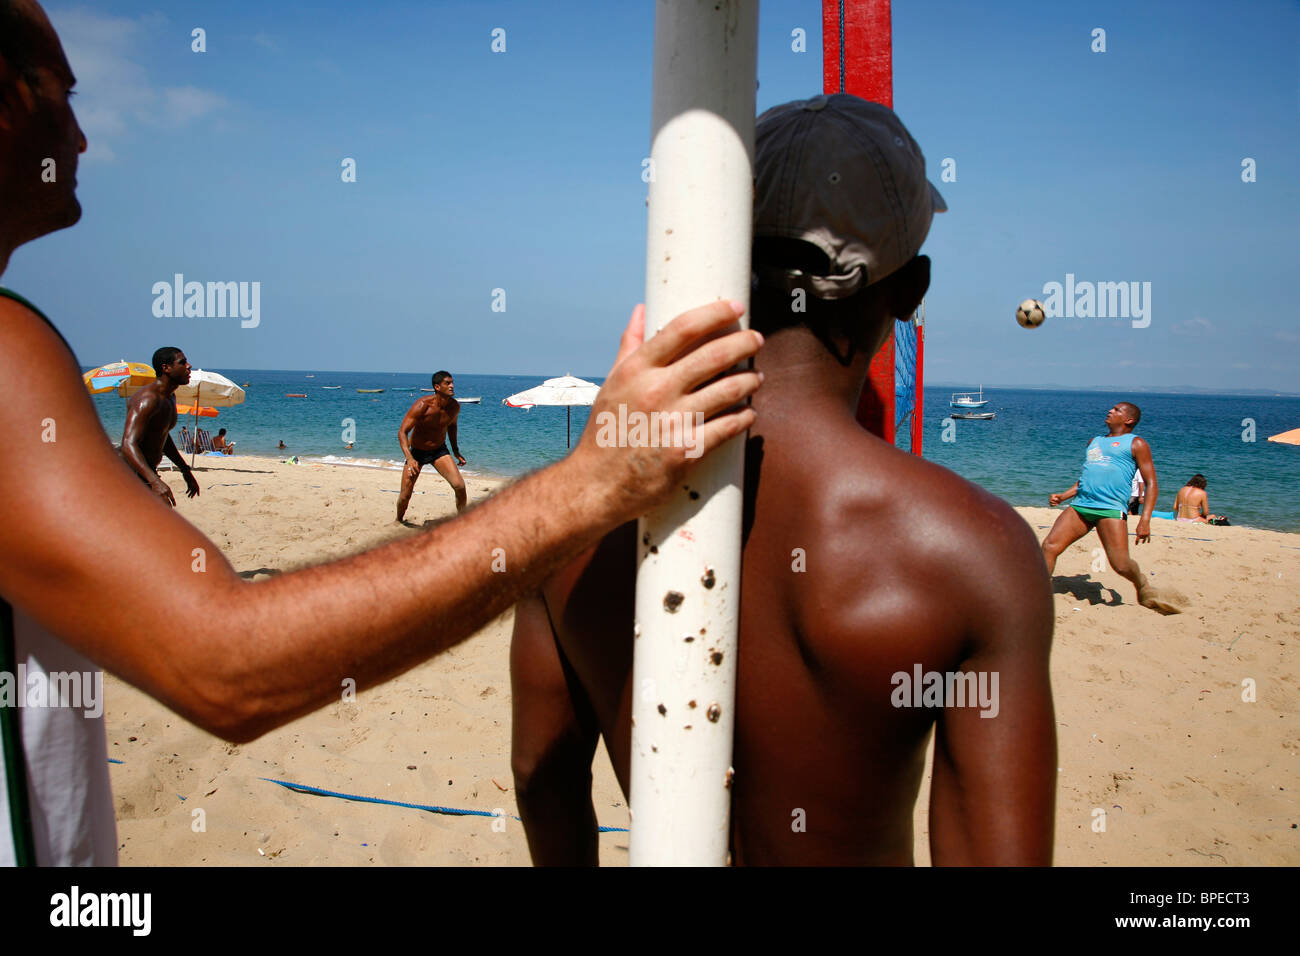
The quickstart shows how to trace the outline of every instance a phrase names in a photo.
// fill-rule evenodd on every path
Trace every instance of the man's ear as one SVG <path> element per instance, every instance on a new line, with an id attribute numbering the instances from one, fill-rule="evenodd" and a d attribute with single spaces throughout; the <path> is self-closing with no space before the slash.
<path id="1" fill-rule="evenodd" d="M 15 128 L 16 112 L 20 110 L 29 114 L 35 110 L 37 99 L 29 79 L 22 72 L 15 70 L 10 62 L 0 53 L 0 130 L 10 131 Z"/>
<path id="2" fill-rule="evenodd" d="M 931 272 L 929 256 L 917 255 L 887 279 L 889 286 L 887 303 L 892 316 L 901 320 L 907 320 L 919 306 L 930 285 Z"/>

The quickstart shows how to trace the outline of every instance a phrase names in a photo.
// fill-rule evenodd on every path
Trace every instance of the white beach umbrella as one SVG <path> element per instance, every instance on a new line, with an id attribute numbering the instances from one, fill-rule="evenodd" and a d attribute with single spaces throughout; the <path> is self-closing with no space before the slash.
<path id="1" fill-rule="evenodd" d="M 507 406 L 527 409 L 537 405 L 558 406 L 566 406 L 566 447 L 571 446 L 571 406 L 589 406 L 593 404 L 600 387 L 590 382 L 566 374 L 566 375 L 546 380 L 543 384 L 508 397 L 502 401 Z"/>
<path id="2" fill-rule="evenodd" d="M 189 383 L 176 388 L 175 397 L 178 402 L 191 405 L 204 405 L 212 407 L 227 407 L 244 403 L 246 395 L 244 389 L 221 374 L 201 369 L 192 369 Z M 124 382 L 117 390 L 119 395 L 130 397 L 150 382 L 137 383 Z"/>
<path id="3" fill-rule="evenodd" d="M 176 390 L 177 401 L 184 401 L 188 404 L 200 404 L 216 407 L 227 407 L 241 404 L 245 401 L 246 395 L 244 388 L 218 373 L 195 368 L 191 373 L 190 382 Z"/>

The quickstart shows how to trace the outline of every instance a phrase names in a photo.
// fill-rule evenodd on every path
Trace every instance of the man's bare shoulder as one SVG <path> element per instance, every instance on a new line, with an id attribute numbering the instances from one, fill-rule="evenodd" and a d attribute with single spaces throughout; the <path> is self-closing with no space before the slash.
<path id="1" fill-rule="evenodd" d="M 1046 571 L 1034 530 L 1007 503 L 942 466 L 872 440 L 839 442 L 834 459 L 812 464 L 804 497 L 811 506 L 802 530 L 810 546 L 807 582 L 801 582 L 811 607 L 841 607 L 840 620 L 848 631 L 860 630 L 866 621 L 885 627 L 891 614 L 900 628 L 911 622 L 938 626 L 937 621 L 968 621 L 987 612 L 991 596 L 1026 587 L 1046 585 Z"/>
<path id="2" fill-rule="evenodd" d="M 839 445 L 834 461 L 828 460 L 819 471 L 825 488 L 817 524 L 825 537 L 859 538 L 864 527 L 901 534 L 895 546 L 910 555 L 946 562 L 980 549 L 1002 547 L 1008 534 L 1037 543 L 1029 527 L 1008 503 L 944 467 L 872 439 L 871 445 L 855 442 Z"/>
<path id="3" fill-rule="evenodd" d="M 141 411 L 151 411 L 159 406 L 163 400 L 157 390 L 155 381 L 143 387 L 128 399 L 128 407 Z"/>
<path id="4" fill-rule="evenodd" d="M 30 307 L 6 296 L 0 296 L 0 364 L 4 364 L 7 359 L 15 363 L 15 367 L 24 367 L 33 355 L 39 355 L 44 364 L 48 365 L 52 360 L 65 363 L 70 367 L 76 368 L 80 377 L 80 369 L 75 366 L 74 357 L 65 341 L 51 324 Z"/>
<path id="5" fill-rule="evenodd" d="M 52 328 L 30 307 L 6 296 L 0 296 L 0 323 L 2 323 L 5 346 L 17 345 L 20 340 L 24 342 L 34 340 L 42 343 L 49 339 L 58 339 Z"/>

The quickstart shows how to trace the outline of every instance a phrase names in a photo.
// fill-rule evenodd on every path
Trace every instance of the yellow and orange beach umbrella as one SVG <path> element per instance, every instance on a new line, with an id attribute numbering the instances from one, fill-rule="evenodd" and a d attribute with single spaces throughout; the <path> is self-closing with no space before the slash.
<path id="1" fill-rule="evenodd" d="M 121 360 L 91 370 L 83 374 L 83 382 L 92 394 L 96 394 L 118 389 L 123 384 L 137 388 L 154 381 L 156 377 L 155 371 L 149 364 Z"/>

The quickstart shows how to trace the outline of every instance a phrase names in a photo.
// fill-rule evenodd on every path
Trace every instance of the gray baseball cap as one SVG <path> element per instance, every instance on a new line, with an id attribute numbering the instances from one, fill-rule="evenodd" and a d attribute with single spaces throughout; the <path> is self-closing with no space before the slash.
<path id="1" fill-rule="evenodd" d="M 844 298 L 900 269 L 919 252 L 935 212 L 947 211 L 947 204 L 926 177 L 924 157 L 917 143 L 890 108 L 842 92 L 783 104 L 765 111 L 756 125 L 754 236 L 803 240 L 823 251 L 831 264 L 826 276 L 786 271 L 780 277 L 789 287 L 801 286 L 820 299 Z M 768 281 L 778 277 L 767 274 L 760 277 Z"/>

